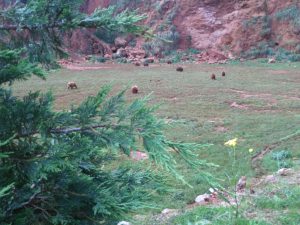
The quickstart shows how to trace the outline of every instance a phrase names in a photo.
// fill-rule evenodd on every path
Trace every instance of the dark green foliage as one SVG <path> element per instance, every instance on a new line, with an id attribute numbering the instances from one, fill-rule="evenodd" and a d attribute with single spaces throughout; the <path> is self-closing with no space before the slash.
<path id="1" fill-rule="evenodd" d="M 107 43 L 110 44 L 114 44 L 115 39 L 122 34 L 117 31 L 104 29 L 103 28 L 99 28 L 95 33 L 95 36 Z"/>
<path id="2" fill-rule="evenodd" d="M 263 17 L 262 22 L 262 26 L 261 31 L 260 33 L 263 38 L 269 39 L 271 35 L 272 32 L 271 27 L 271 20 L 270 16 L 267 15 Z"/>
<path id="3" fill-rule="evenodd" d="M 167 139 L 163 132 L 165 123 L 153 115 L 154 107 L 146 107 L 148 97 L 133 102 L 129 104 L 124 99 L 125 90 L 109 98 L 110 87 L 103 87 L 96 96 L 90 96 L 78 106 L 74 107 L 69 111 L 54 112 L 52 108 L 54 99 L 50 93 L 42 94 L 38 92 L 30 93 L 22 98 L 15 97 L 8 85 L 27 79 L 33 74 L 44 79 L 44 74 L 38 66 L 26 60 L 27 55 L 33 62 L 37 61 L 50 65 L 59 52 L 64 52 L 60 48 L 61 33 L 67 30 L 80 27 L 103 27 L 121 32 L 139 33 L 145 29 L 135 24 L 145 17 L 126 11 L 115 15 L 113 8 L 97 9 L 92 15 L 85 15 L 79 12 L 80 1 L 74 0 L 63 1 L 55 0 L 31 0 L 24 4 L 18 3 L 8 10 L 2 11 L 0 19 L 3 24 L 0 28 L 3 32 L 0 54 L 0 183 L 0 224 L 28 225 L 37 224 L 41 225 L 52 224 L 114 224 L 129 212 L 142 208 L 153 207 L 153 197 L 166 191 L 167 186 L 163 177 L 151 171 L 168 171 L 179 180 L 185 182 L 183 177 L 176 171 L 174 154 L 170 154 L 168 149 L 172 148 L 196 171 L 207 165 L 204 161 L 199 160 L 194 151 L 204 146 L 198 144 L 176 143 Z M 144 164 L 121 166 L 119 161 L 126 161 L 131 151 L 138 147 L 148 153 L 150 162 L 146 169 Z M 27 54 L 20 50 L 15 50 L 16 45 L 25 48 Z M 6 43 L 7 38 L 14 38 L 13 43 Z"/>
<path id="4" fill-rule="evenodd" d="M 90 60 L 90 61 L 94 62 L 105 63 L 107 60 L 107 58 L 100 56 L 92 56 Z"/>
<path id="5" fill-rule="evenodd" d="M 122 58 L 118 58 L 116 61 L 121 64 L 124 63 L 124 64 L 128 62 L 127 59 L 128 58 L 123 57 Z"/>
<path id="6" fill-rule="evenodd" d="M 4 51 L 0 51 L 0 84 L 3 83 L 9 82 L 11 84 L 13 81 L 18 80 L 24 80 L 30 76 L 32 74 L 34 74 L 43 78 L 44 78 L 44 74 L 41 69 L 40 69 L 34 65 L 27 63 L 29 62 L 21 58 L 20 57 L 20 53 L 23 51 L 19 51 L 5 50 Z"/>

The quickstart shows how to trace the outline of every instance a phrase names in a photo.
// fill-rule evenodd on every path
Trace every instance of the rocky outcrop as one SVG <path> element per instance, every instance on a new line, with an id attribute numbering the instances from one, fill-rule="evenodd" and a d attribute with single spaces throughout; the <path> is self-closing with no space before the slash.
<path id="1" fill-rule="evenodd" d="M 195 48 L 200 50 L 204 50 L 206 55 L 201 56 L 203 62 L 216 59 L 221 60 L 242 55 L 251 48 L 259 46 L 263 49 L 267 45 L 274 49 L 282 48 L 290 51 L 294 51 L 300 53 L 300 23 L 300 18 L 295 18 L 300 11 L 300 3 L 292 0 L 229 0 L 225 1 L 215 0 L 157 0 L 141 1 L 109 0 L 87 0 L 83 8 L 86 12 L 91 13 L 96 7 L 106 7 L 112 5 L 116 5 L 118 10 L 120 11 L 128 7 L 130 9 L 139 9 L 141 13 L 146 13 L 149 17 L 143 22 L 157 33 L 169 32 L 170 30 L 175 31 L 179 34 L 178 48 L 184 50 L 191 48 Z M 137 39 L 137 48 L 141 48 L 145 40 L 141 39 Z M 118 39 L 117 44 L 125 45 L 124 39 Z"/>

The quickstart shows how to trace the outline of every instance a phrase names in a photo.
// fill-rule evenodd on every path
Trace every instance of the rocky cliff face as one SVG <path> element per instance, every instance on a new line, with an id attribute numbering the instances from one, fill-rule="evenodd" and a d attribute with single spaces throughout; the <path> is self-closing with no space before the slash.
<path id="1" fill-rule="evenodd" d="M 148 52 L 159 57 L 168 54 L 173 50 L 179 49 L 186 50 L 191 48 L 200 50 L 206 53 L 206 58 L 202 55 L 205 60 L 213 57 L 221 59 L 235 57 L 255 58 L 265 56 L 296 60 L 300 60 L 300 0 L 295 0 L 192 0 L 85 0 L 82 10 L 88 13 L 92 13 L 97 7 L 104 7 L 115 6 L 118 12 L 128 8 L 131 10 L 137 10 L 141 13 L 145 13 L 148 17 L 144 22 L 161 40 L 147 40 L 136 38 L 132 43 L 136 44 L 136 48 L 144 49 Z M 105 40 L 112 39 L 109 44 L 102 41 L 97 37 L 103 37 L 103 33 L 99 35 L 93 30 L 86 30 L 82 31 L 76 31 L 65 39 L 68 47 L 85 54 L 100 54 L 111 53 L 111 47 L 115 48 L 114 43 L 115 35 L 110 34 Z M 8 4 L 6 0 L 0 0 L 0 5 Z M 126 37 L 128 43 L 133 39 Z M 161 41 L 163 40 L 170 40 L 169 42 Z"/>
<path id="2" fill-rule="evenodd" d="M 296 53 L 300 53 L 300 2 L 292 0 L 215 0 L 149 0 L 145 1 L 141 0 L 87 0 L 84 9 L 87 12 L 91 12 L 98 7 L 107 7 L 111 5 L 115 5 L 119 11 L 126 8 L 135 9 L 139 9 L 141 13 L 145 13 L 149 16 L 145 23 L 147 25 L 163 38 L 171 39 L 174 44 L 168 47 L 183 49 L 194 48 L 207 51 L 213 51 L 228 57 L 245 55 L 251 57 L 258 57 L 271 51 L 271 55 L 276 54 L 276 49 L 287 50 Z M 143 46 L 149 49 L 154 53 L 161 51 L 160 47 L 165 47 L 165 45 L 153 47 L 154 43 L 146 43 L 142 40 L 138 40 L 139 46 Z"/>

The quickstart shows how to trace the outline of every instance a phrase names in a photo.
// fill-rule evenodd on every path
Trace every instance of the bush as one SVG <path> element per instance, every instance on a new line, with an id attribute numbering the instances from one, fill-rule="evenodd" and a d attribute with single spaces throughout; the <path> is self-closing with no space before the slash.
<path id="1" fill-rule="evenodd" d="M 244 29 L 249 29 L 249 28 L 254 26 L 263 18 L 260 16 L 256 16 L 258 17 L 254 17 L 250 19 L 243 21 L 243 25 Z"/>
<path id="2" fill-rule="evenodd" d="M 272 32 L 271 27 L 271 19 L 270 17 L 266 15 L 266 17 L 265 15 L 262 19 L 262 26 L 261 31 L 260 33 L 263 38 L 265 38 L 269 39 Z"/>
<path id="3" fill-rule="evenodd" d="M 199 49 L 191 48 L 190 48 L 186 51 L 190 54 L 195 55 L 200 54 L 201 51 Z"/>
<path id="4" fill-rule="evenodd" d="M 272 46 L 273 45 L 269 42 L 264 41 L 259 43 L 258 44 L 256 47 L 251 47 L 249 50 L 242 54 L 243 57 L 252 59 L 264 57 L 273 56 L 275 55 L 274 48 L 270 46 Z"/>
<path id="5" fill-rule="evenodd" d="M 90 61 L 94 62 L 105 63 L 107 60 L 107 58 L 100 56 L 92 56 Z"/>
<path id="6" fill-rule="evenodd" d="M 294 33 L 296 34 L 300 34 L 300 9 L 298 5 L 296 4 L 294 4 L 276 13 L 275 18 L 280 21 L 287 21 L 292 25 L 294 29 Z"/>
<path id="7" fill-rule="evenodd" d="M 161 32 L 158 32 L 155 39 L 149 42 L 145 42 L 143 45 L 143 49 L 148 53 L 149 53 L 153 55 L 158 53 L 162 53 L 165 54 L 170 51 L 176 49 L 179 41 L 180 37 L 179 33 L 176 31 L 176 27 L 174 26 L 172 26 L 169 30 Z"/>
<path id="8" fill-rule="evenodd" d="M 277 48 L 276 50 L 274 42 L 268 42 L 265 41 L 258 43 L 258 45 L 252 47 L 241 55 L 243 56 L 241 57 L 253 59 L 259 58 L 272 57 L 276 58 L 276 60 L 281 61 L 288 61 L 293 62 L 300 61 L 300 54 L 295 52 L 297 50 L 295 47 L 295 51 L 292 52 L 287 50 L 283 48 Z"/>
<path id="9" fill-rule="evenodd" d="M 291 153 L 289 151 L 283 150 L 282 151 L 274 152 L 271 157 L 272 157 L 273 160 L 282 160 L 287 159 L 292 157 Z"/>
<path id="10" fill-rule="evenodd" d="M 100 39 L 109 44 L 114 44 L 115 39 L 119 36 L 121 35 L 121 33 L 117 31 L 108 30 L 104 29 L 97 29 L 94 34 L 95 34 L 96 37 Z"/>
<path id="11" fill-rule="evenodd" d="M 123 58 L 119 58 L 116 60 L 118 64 L 119 62 L 120 64 L 123 63 L 124 64 L 128 62 L 128 60 L 126 58 L 122 57 Z"/>

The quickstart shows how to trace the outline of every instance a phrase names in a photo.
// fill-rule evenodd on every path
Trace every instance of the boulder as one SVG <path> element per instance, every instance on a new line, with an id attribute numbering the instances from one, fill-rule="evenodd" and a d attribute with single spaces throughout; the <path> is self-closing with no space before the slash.
<path id="1" fill-rule="evenodd" d="M 122 48 L 126 47 L 127 43 L 127 40 L 125 38 L 121 37 L 117 37 L 114 42 L 115 46 L 118 48 Z"/>
<path id="2" fill-rule="evenodd" d="M 128 57 L 127 51 L 123 48 L 121 48 L 117 50 L 116 54 L 120 56 L 120 58 L 126 57 L 124 58 Z"/>
<path id="3" fill-rule="evenodd" d="M 115 54 L 114 52 L 112 55 L 112 59 L 125 58 L 129 57 L 128 56 L 127 51 L 123 48 L 121 48 L 117 50 Z"/>

